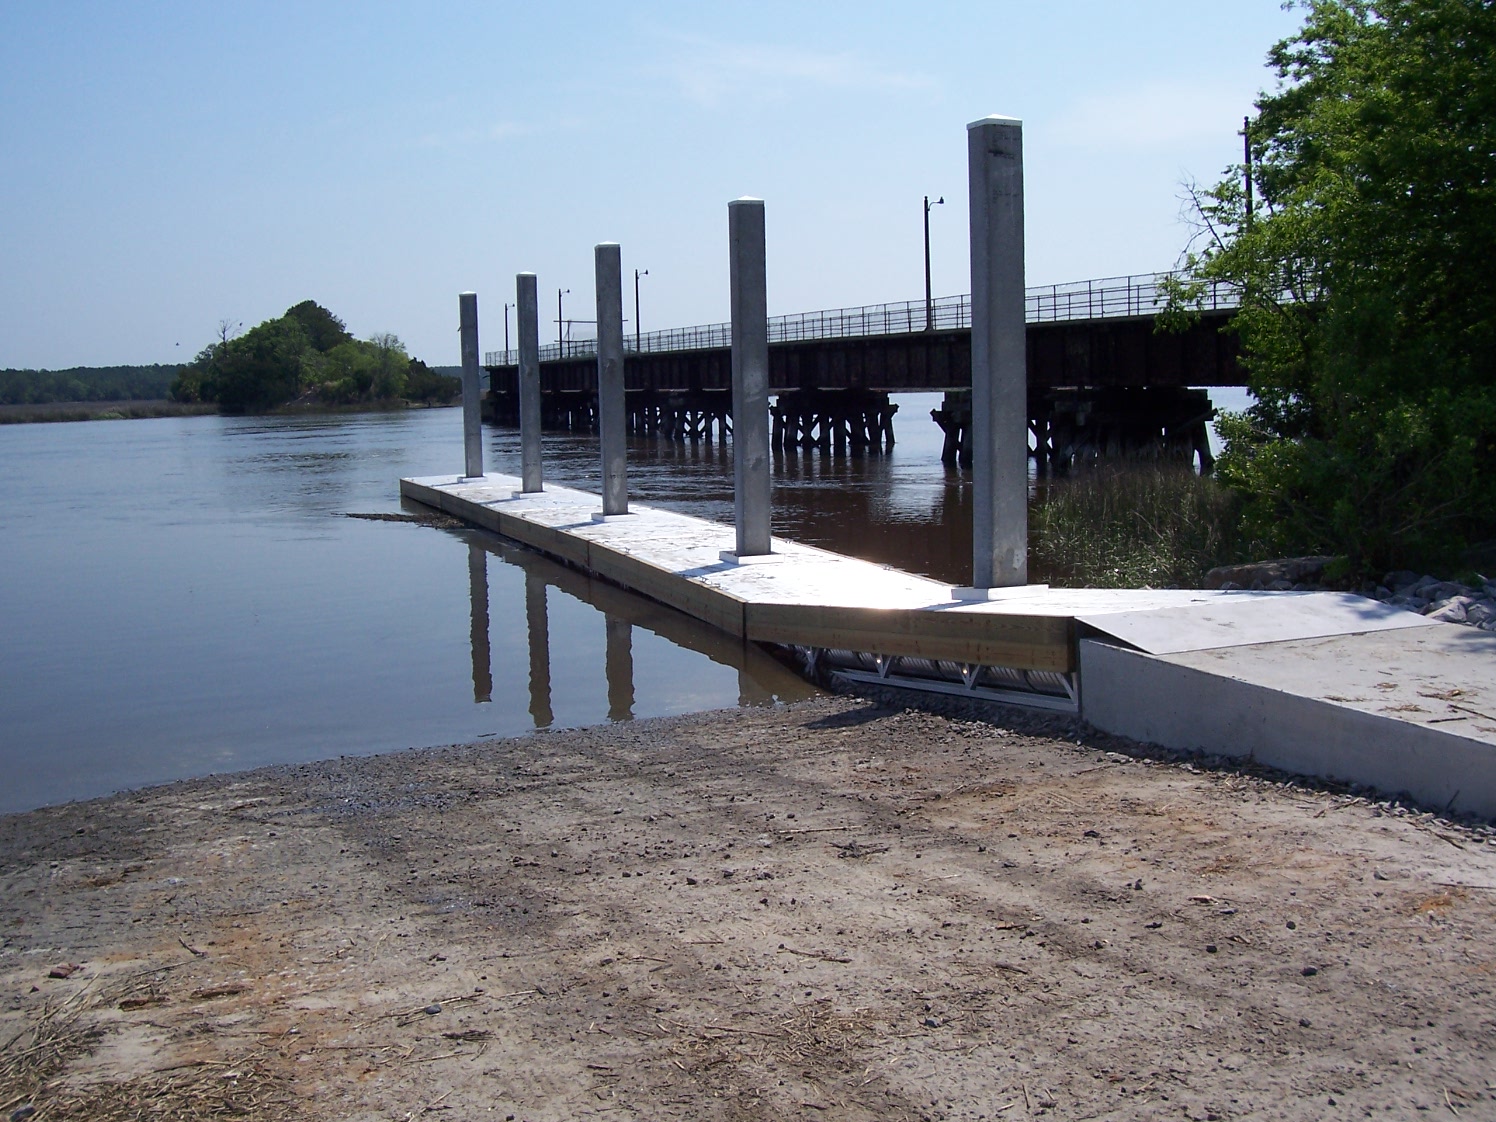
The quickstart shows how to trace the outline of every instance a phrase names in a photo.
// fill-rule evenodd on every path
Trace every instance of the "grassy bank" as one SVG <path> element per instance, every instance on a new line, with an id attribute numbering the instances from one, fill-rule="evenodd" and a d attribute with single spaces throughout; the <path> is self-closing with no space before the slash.
<path id="1" fill-rule="evenodd" d="M 1042 482 L 1030 509 L 1030 579 L 1059 585 L 1119 588 L 1162 587 L 1199 587 L 1206 572 L 1216 566 L 1248 559 L 1249 545 L 1239 539 L 1233 495 L 1213 480 L 1176 467 L 1137 465 L 1088 471 L 1067 479 Z"/>
<path id="2" fill-rule="evenodd" d="M 216 406 L 210 404 L 182 403 L 162 399 L 158 400 L 91 401 L 22 404 L 0 404 L 0 424 L 62 422 L 98 420 L 114 420 L 208 414 L 217 412 Z"/>
<path id="3" fill-rule="evenodd" d="M 62 422 L 130 419 L 218 414 L 220 408 L 214 403 L 188 403 L 165 400 L 143 401 L 99 401 L 26 404 L 0 404 L 0 424 Z M 270 415 L 332 414 L 395 411 L 411 408 L 442 408 L 447 406 L 399 401 L 335 405 L 313 404 L 291 404 L 269 411 Z"/>

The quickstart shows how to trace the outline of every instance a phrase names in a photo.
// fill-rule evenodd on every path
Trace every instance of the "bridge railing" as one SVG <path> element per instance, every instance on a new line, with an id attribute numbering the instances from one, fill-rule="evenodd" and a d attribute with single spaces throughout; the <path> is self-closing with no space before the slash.
<path id="1" fill-rule="evenodd" d="M 969 294 L 935 299 L 929 307 L 921 300 L 790 314 L 769 319 L 770 343 L 914 333 L 926 330 L 968 330 L 972 320 Z M 1166 285 L 1173 273 L 1153 273 L 1033 287 L 1026 290 L 1026 320 L 1030 323 L 1077 321 L 1155 315 L 1167 299 Z M 625 350 L 630 353 L 652 353 L 730 347 L 729 322 L 625 335 Z M 540 349 L 541 362 L 595 356 L 595 339 L 543 345 Z M 1200 311 L 1227 310 L 1237 307 L 1236 294 L 1226 285 L 1213 285 L 1195 305 Z M 515 365 L 517 350 L 486 352 L 485 366 Z"/>

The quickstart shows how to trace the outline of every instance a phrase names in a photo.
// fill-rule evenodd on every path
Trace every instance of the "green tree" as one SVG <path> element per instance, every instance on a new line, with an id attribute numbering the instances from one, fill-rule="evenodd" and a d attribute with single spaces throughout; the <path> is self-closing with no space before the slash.
<path id="1" fill-rule="evenodd" d="M 407 379 L 405 395 L 408 400 L 430 404 L 447 404 L 457 396 L 460 390 L 460 380 L 431 370 L 423 360 L 411 358 L 407 368 Z"/>
<path id="2" fill-rule="evenodd" d="M 306 332 L 296 318 L 288 316 L 262 323 L 244 335 L 218 346 L 208 366 L 214 397 L 224 412 L 237 413 L 266 410 L 293 400 L 300 393 L 304 360 L 311 348 Z"/>
<path id="3" fill-rule="evenodd" d="M 371 350 L 374 360 L 373 397 L 382 400 L 401 397 L 405 394 L 410 358 L 404 345 L 394 334 L 381 333 L 370 336 L 367 345 Z"/>
<path id="4" fill-rule="evenodd" d="M 192 362 L 182 367 L 169 389 L 169 397 L 176 402 L 216 402 L 216 392 L 212 379 L 213 364 L 218 350 L 222 344 L 214 342 L 199 352 Z"/>
<path id="5" fill-rule="evenodd" d="M 343 321 L 325 308 L 311 300 L 305 300 L 288 309 L 285 316 L 296 320 L 302 326 L 312 348 L 319 352 L 326 353 L 343 343 L 351 341 L 352 337 L 347 331 Z"/>
<path id="6" fill-rule="evenodd" d="M 369 394 L 374 382 L 374 357 L 366 345 L 353 340 L 337 345 L 326 354 L 318 386 L 318 395 L 323 402 L 329 404 L 349 404 L 363 399 Z"/>
<path id="7" fill-rule="evenodd" d="M 1221 479 L 1243 494 L 1247 532 L 1284 550 L 1343 551 L 1357 570 L 1450 564 L 1467 544 L 1496 535 L 1496 288 L 1488 277 L 1496 251 L 1496 6 L 1488 0 L 1309 0 L 1302 30 L 1272 48 L 1268 62 L 1280 80 L 1277 91 L 1261 96 L 1249 133 L 1258 208 L 1249 220 L 1241 170 L 1196 197 L 1204 240 L 1186 259 L 1187 280 L 1175 294 L 1175 308 L 1186 307 L 1205 284 L 1225 282 L 1240 293 L 1239 331 L 1255 405 L 1222 421 Z"/>

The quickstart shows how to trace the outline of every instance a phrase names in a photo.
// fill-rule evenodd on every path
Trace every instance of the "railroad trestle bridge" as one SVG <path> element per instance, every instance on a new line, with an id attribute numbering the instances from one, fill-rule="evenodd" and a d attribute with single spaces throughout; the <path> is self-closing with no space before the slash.
<path id="1" fill-rule="evenodd" d="M 1138 458 L 1195 462 L 1209 470 L 1208 423 L 1215 413 L 1207 389 L 1244 384 L 1236 335 L 1226 329 L 1237 302 L 1227 288 L 1210 289 L 1198 303 L 1192 321 L 1181 330 L 1161 330 L 1158 322 L 1169 274 L 1147 274 L 1030 288 L 1026 292 L 1028 408 L 1033 458 L 1042 473 L 1107 459 Z M 892 446 L 895 393 L 944 392 L 945 399 L 931 417 L 945 431 L 945 462 L 968 462 L 970 453 L 971 309 L 968 295 L 780 316 L 769 320 L 772 447 L 876 454 Z M 624 373 L 630 431 L 682 441 L 723 440 L 731 431 L 730 325 L 724 323 L 627 335 Z M 542 415 L 545 427 L 587 431 L 595 428 L 597 365 L 594 340 L 564 340 L 541 348 Z M 518 421 L 517 353 L 499 350 L 484 355 L 491 385 L 484 401 L 485 419 L 510 424 Z"/>

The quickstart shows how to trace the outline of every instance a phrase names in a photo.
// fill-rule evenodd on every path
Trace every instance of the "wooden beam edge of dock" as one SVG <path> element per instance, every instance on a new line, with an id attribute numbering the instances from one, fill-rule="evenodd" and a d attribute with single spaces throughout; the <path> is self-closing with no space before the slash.
<path id="1" fill-rule="evenodd" d="M 884 608 L 806 603 L 759 602 L 743 599 L 694 577 L 583 536 L 413 480 L 400 480 L 402 496 L 499 535 L 752 642 L 912 657 L 974 665 L 1067 673 L 1077 669 L 1075 621 L 1069 616 L 937 611 L 926 608 Z"/>

